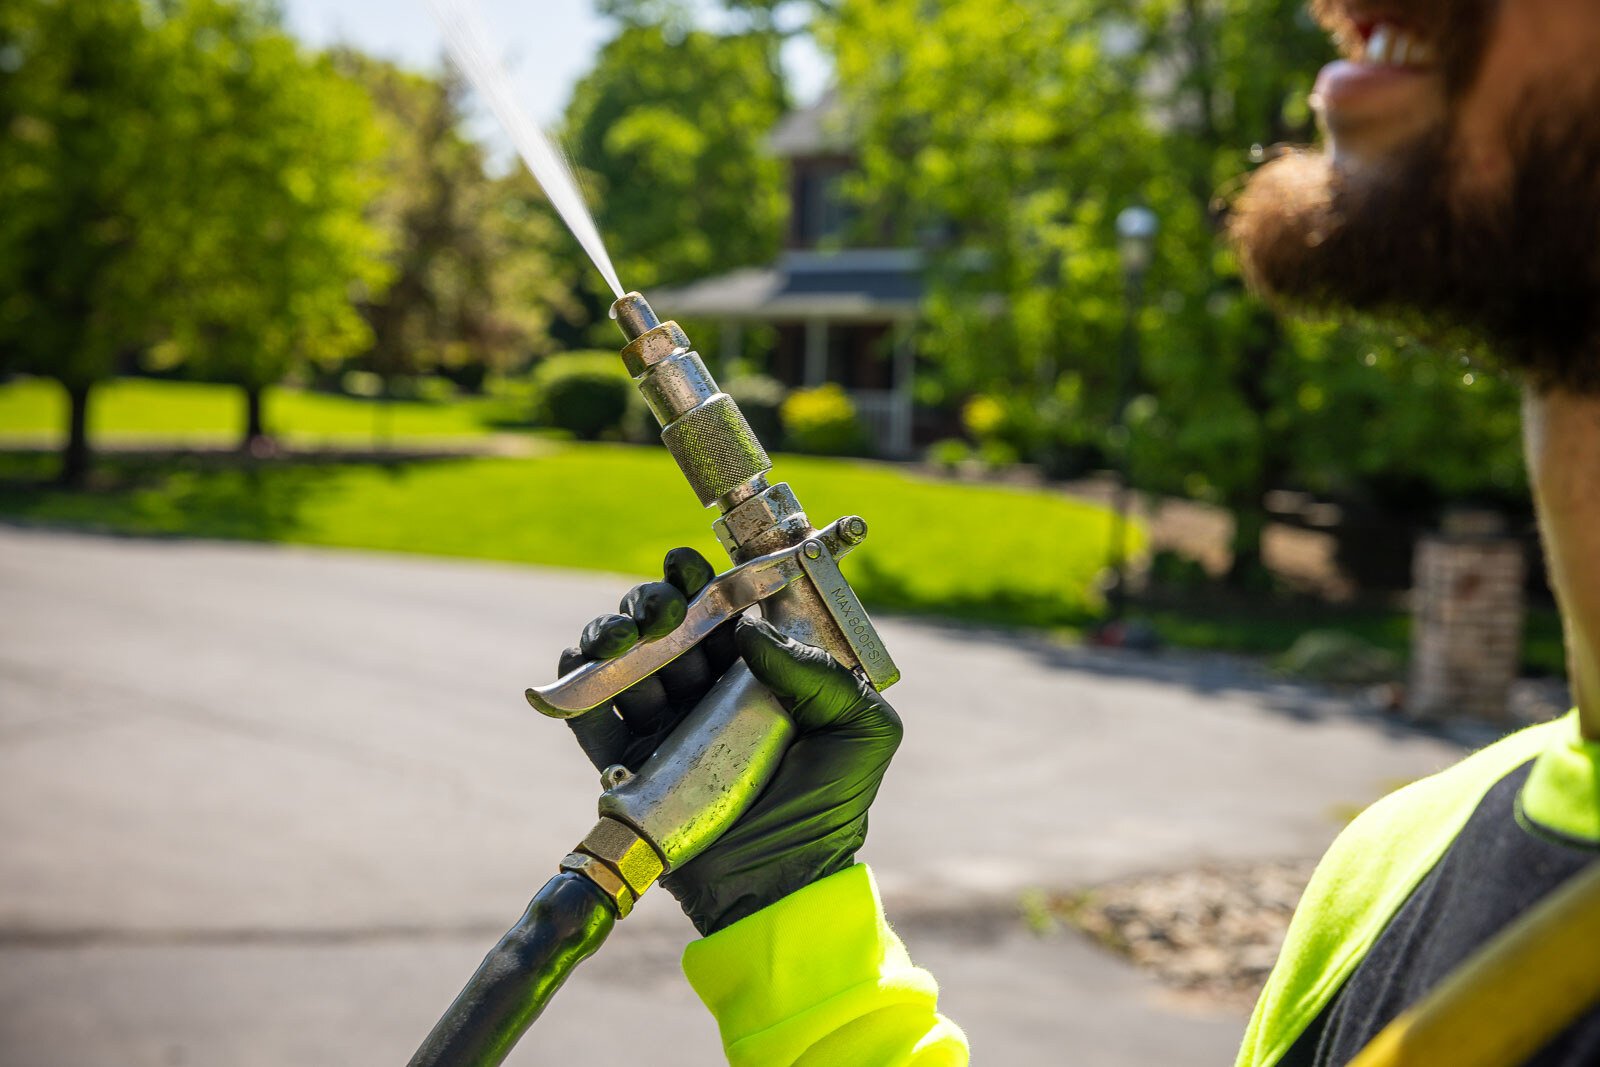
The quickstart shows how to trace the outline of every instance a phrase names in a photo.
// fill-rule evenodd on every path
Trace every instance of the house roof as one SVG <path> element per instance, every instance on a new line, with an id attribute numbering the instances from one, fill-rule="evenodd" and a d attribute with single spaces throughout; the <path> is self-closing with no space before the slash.
<path id="1" fill-rule="evenodd" d="M 855 146 L 848 132 L 844 108 L 835 90 L 830 89 L 813 105 L 792 111 L 783 116 L 768 136 L 768 150 L 781 160 L 801 157 L 852 154 Z"/>
<path id="2" fill-rule="evenodd" d="M 650 295 L 651 301 L 665 316 L 767 321 L 789 319 L 876 320 L 913 318 L 920 312 L 924 291 L 921 254 L 915 249 L 860 249 L 831 252 L 788 252 L 772 267 L 742 269 L 676 287 L 658 289 Z"/>

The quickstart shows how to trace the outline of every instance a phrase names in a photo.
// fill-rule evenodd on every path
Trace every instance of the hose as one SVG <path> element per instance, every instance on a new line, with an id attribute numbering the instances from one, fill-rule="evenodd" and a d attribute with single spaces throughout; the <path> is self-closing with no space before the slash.
<path id="1" fill-rule="evenodd" d="M 501 1063 L 576 966 L 598 949 L 617 921 L 609 901 L 592 882 L 578 874 L 564 872 L 552 878 L 533 898 L 521 919 L 497 943 L 409 1061 L 410 1067 L 492 1067 Z"/>

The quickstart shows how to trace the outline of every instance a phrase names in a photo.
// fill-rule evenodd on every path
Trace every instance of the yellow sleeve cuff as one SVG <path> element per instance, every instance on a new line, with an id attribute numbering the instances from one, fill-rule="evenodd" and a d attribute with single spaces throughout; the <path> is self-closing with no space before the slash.
<path id="1" fill-rule="evenodd" d="M 850 1063 L 859 1067 L 963 1067 L 969 1061 L 966 1040 L 959 1029 L 937 1013 L 937 985 L 931 975 L 913 965 L 906 950 L 885 919 L 875 882 L 866 866 L 856 865 L 807 887 L 717 933 L 689 945 L 682 960 L 686 977 L 717 1020 L 730 1065 L 745 1067 Z"/>

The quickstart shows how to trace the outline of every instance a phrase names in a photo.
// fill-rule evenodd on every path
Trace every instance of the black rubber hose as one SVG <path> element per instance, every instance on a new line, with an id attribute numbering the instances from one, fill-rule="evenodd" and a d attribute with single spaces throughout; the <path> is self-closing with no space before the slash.
<path id="1" fill-rule="evenodd" d="M 501 938 L 410 1060 L 410 1067 L 490 1067 L 501 1063 L 575 967 L 599 948 L 616 923 L 608 898 L 591 882 L 579 874 L 564 872 L 551 879 L 533 898 L 521 920 Z"/>

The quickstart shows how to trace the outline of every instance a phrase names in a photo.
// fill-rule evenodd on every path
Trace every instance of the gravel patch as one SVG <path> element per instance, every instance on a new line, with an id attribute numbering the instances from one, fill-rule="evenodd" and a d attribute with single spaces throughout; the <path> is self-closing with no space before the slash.
<path id="1" fill-rule="evenodd" d="M 1223 1006 L 1248 1008 L 1254 1003 L 1278 955 L 1291 916 L 1315 865 L 1313 861 L 1281 861 L 1242 865 L 1218 866 L 1112 882 L 1080 893 L 1053 897 L 1048 900 L 1048 912 L 1085 932 L 1106 947 L 1145 969 L 1171 988 Z"/>

